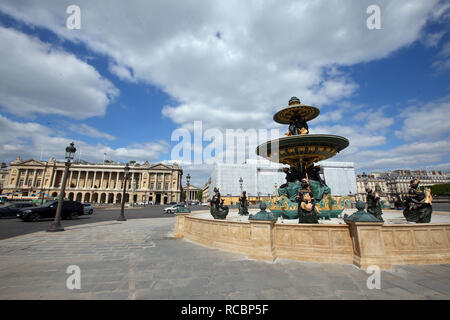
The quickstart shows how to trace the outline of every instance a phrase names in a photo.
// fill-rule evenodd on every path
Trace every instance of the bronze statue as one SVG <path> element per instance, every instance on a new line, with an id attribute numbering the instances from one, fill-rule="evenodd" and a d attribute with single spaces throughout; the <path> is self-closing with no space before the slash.
<path id="1" fill-rule="evenodd" d="M 284 188 L 288 186 L 288 183 L 291 183 L 299 180 L 298 177 L 297 170 L 293 167 L 289 167 L 291 168 L 284 168 L 282 169 L 283 171 L 286 175 L 286 183 L 282 184 L 280 187 L 280 188 Z"/>
<path id="2" fill-rule="evenodd" d="M 308 134 L 309 132 L 309 128 L 306 121 L 299 115 L 294 115 L 290 120 L 289 127 L 289 131 L 287 135 L 287 136 L 298 135 Z"/>
<path id="3" fill-rule="evenodd" d="M 248 203 L 246 195 L 246 191 L 243 191 L 241 196 L 239 198 L 239 215 L 247 215 L 249 214 L 248 209 Z"/>
<path id="4" fill-rule="evenodd" d="M 214 193 L 213 197 L 210 201 L 211 205 L 210 210 L 211 215 L 216 219 L 225 219 L 227 215 L 229 210 L 228 206 L 223 205 L 224 201 L 221 197 L 219 190 L 216 186 L 214 189 Z"/>
<path id="5" fill-rule="evenodd" d="M 325 182 L 320 175 L 321 167 L 320 165 L 311 165 L 307 170 L 308 177 L 310 180 L 314 180 L 319 182 L 321 186 L 326 186 Z"/>
<path id="6" fill-rule="evenodd" d="M 420 181 L 417 179 L 412 179 L 410 182 L 410 189 L 408 190 L 408 194 L 405 200 L 405 208 L 403 214 L 407 221 L 411 222 L 422 223 L 428 223 L 431 221 L 432 211 L 432 198 L 431 193 L 429 188 L 425 192 L 418 189 Z"/>
<path id="7" fill-rule="evenodd" d="M 301 184 L 301 189 L 299 189 L 296 199 L 296 202 L 298 202 L 298 209 L 299 223 L 318 223 L 318 215 L 319 211 L 316 207 L 314 198 L 312 193 L 310 189 L 308 181 L 306 179 L 302 179 Z"/>
<path id="8" fill-rule="evenodd" d="M 380 197 L 377 192 L 373 192 L 371 188 L 366 188 L 367 196 L 367 212 L 371 214 L 377 218 L 378 219 L 382 220 L 382 209 L 380 199 Z"/>

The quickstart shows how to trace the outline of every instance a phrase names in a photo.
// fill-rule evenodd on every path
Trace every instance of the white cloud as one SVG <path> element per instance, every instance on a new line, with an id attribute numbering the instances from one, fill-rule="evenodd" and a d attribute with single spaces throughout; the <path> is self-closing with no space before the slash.
<path id="1" fill-rule="evenodd" d="M 49 44 L 44 43 L 35 38 L 26 35 L 18 31 L 0 26 L 0 42 L 2 46 L 0 53 L 0 106 L 9 113 L 27 117 L 37 114 L 52 114 L 63 115 L 77 119 L 104 115 L 107 107 L 113 97 L 118 94 L 118 90 L 107 80 L 103 78 L 93 67 L 78 59 L 73 55 L 57 49 L 52 48 Z"/>
<path id="2" fill-rule="evenodd" d="M 423 1 L 377 1 L 381 8 L 382 30 L 368 30 L 366 26 L 366 9 L 373 1 L 274 1 L 133 1 L 132 5 L 122 1 L 78 1 L 82 16 L 81 29 L 74 32 L 65 28 L 63 21 L 66 3 L 56 0 L 43 2 L 10 0 L 0 3 L 0 10 L 26 22 L 49 28 L 64 38 L 85 43 L 94 50 L 111 58 L 110 70 L 123 80 L 148 82 L 158 86 L 174 98 L 175 102 L 163 108 L 163 114 L 180 125 L 193 120 L 202 120 L 220 127 L 257 127 L 270 122 L 274 111 L 285 104 L 292 95 L 297 95 L 304 102 L 322 107 L 335 103 L 354 94 L 359 86 L 341 71 L 338 67 L 382 58 L 418 39 L 422 28 L 430 17 L 436 18 L 441 15 L 437 0 Z"/>
<path id="3" fill-rule="evenodd" d="M 23 159 L 32 158 L 40 159 L 42 151 L 43 160 L 52 157 L 59 159 L 64 159 L 64 151 L 67 145 L 73 141 L 70 137 L 56 136 L 52 129 L 37 123 L 31 122 L 20 122 L 14 121 L 4 116 L 0 115 L 0 159 L 14 159 L 20 155 Z M 103 161 L 104 152 L 108 159 L 119 161 L 127 160 L 144 161 L 154 161 L 158 159 L 162 153 L 166 153 L 168 148 L 168 144 L 160 141 L 137 144 L 132 144 L 126 147 L 112 148 L 103 144 L 90 144 L 83 141 L 75 140 L 75 145 L 77 149 L 76 159 L 79 157 L 84 160 L 95 162 Z"/>
<path id="4" fill-rule="evenodd" d="M 420 105 L 416 105 L 405 108 L 400 115 L 400 117 L 404 118 L 403 126 L 401 130 L 395 132 L 396 136 L 408 141 L 414 140 L 437 139 L 435 138 L 447 137 L 450 133 L 450 96 L 446 96 L 446 97 L 427 103 Z"/>
<path id="5" fill-rule="evenodd" d="M 98 138 L 104 138 L 111 141 L 116 139 L 117 138 L 107 133 L 102 132 L 86 124 L 74 124 L 70 126 L 70 130 L 89 137 Z"/>

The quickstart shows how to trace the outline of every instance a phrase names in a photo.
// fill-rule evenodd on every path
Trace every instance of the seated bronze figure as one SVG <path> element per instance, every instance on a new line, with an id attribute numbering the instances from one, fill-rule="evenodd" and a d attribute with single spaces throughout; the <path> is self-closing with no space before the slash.
<path id="1" fill-rule="evenodd" d="M 228 206 L 224 206 L 224 201 L 221 197 L 219 190 L 216 186 L 214 189 L 214 193 L 215 193 L 213 197 L 210 201 L 211 205 L 210 210 L 211 215 L 216 219 L 225 219 L 228 214 L 229 209 Z"/>
<path id="2" fill-rule="evenodd" d="M 367 212 L 371 214 L 377 218 L 378 219 L 382 219 L 382 209 L 379 195 L 375 192 L 373 192 L 371 188 L 367 188 L 366 190 L 367 194 Z"/>
<path id="3" fill-rule="evenodd" d="M 411 222 L 422 223 L 428 223 L 431 221 L 432 211 L 432 198 L 429 188 L 425 192 L 418 189 L 420 181 L 418 179 L 414 179 L 410 181 L 410 188 L 407 196 L 405 200 L 405 208 L 403 214 L 407 221 Z"/>

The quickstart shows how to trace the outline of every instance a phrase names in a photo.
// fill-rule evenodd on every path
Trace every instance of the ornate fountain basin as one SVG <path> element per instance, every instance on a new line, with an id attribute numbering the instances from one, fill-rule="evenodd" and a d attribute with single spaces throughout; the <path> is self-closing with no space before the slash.
<path id="1" fill-rule="evenodd" d="M 349 141 L 343 137 L 334 135 L 316 134 L 307 134 L 305 135 L 296 135 L 284 137 L 266 142 L 260 145 L 256 149 L 256 153 L 261 156 L 271 161 L 295 166 L 300 161 L 306 165 L 333 157 L 334 156 L 349 145 Z"/>
<path id="2" fill-rule="evenodd" d="M 319 218 L 324 219 L 337 218 L 338 216 L 346 207 L 349 208 L 351 207 L 352 198 L 347 196 L 337 196 L 325 195 L 321 201 L 316 204 L 316 206 L 320 211 Z M 280 197 L 275 197 L 268 201 L 267 205 L 270 210 L 274 216 L 278 217 L 282 217 L 285 219 L 298 219 L 298 203 L 290 200 L 287 196 L 282 196 Z"/>

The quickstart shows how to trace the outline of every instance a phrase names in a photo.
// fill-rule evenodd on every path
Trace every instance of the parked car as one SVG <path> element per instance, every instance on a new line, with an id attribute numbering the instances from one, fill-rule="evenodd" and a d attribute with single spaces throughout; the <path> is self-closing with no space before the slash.
<path id="1" fill-rule="evenodd" d="M 174 202 L 170 202 L 169 205 L 176 205 L 178 203 Z"/>
<path id="2" fill-rule="evenodd" d="M 184 203 L 180 203 L 173 205 L 169 207 L 163 209 L 164 213 L 171 214 L 177 212 L 177 210 L 179 207 L 183 207 L 185 206 Z"/>
<path id="3" fill-rule="evenodd" d="M 23 208 L 33 207 L 36 205 L 32 202 L 18 202 L 14 203 L 8 204 L 2 207 L 0 207 L 0 218 L 9 217 L 16 217 L 19 212 L 19 210 Z"/>
<path id="4" fill-rule="evenodd" d="M 58 203 L 57 199 L 53 201 L 50 201 L 41 206 L 35 207 L 24 208 L 19 210 L 17 217 L 22 219 L 24 221 L 31 221 L 35 222 L 40 220 L 42 218 L 55 218 Z M 84 205 L 79 202 L 75 201 L 68 200 L 64 200 L 62 205 L 61 218 L 64 219 L 77 219 L 80 214 L 81 216 L 84 212 Z"/>
<path id="5" fill-rule="evenodd" d="M 200 206 L 209 206 L 209 202 L 204 202 L 200 204 L 202 205 Z"/>
<path id="6" fill-rule="evenodd" d="M 92 215 L 94 212 L 94 208 L 92 204 L 88 203 L 84 203 L 83 206 L 84 204 L 84 214 L 87 214 Z"/>

